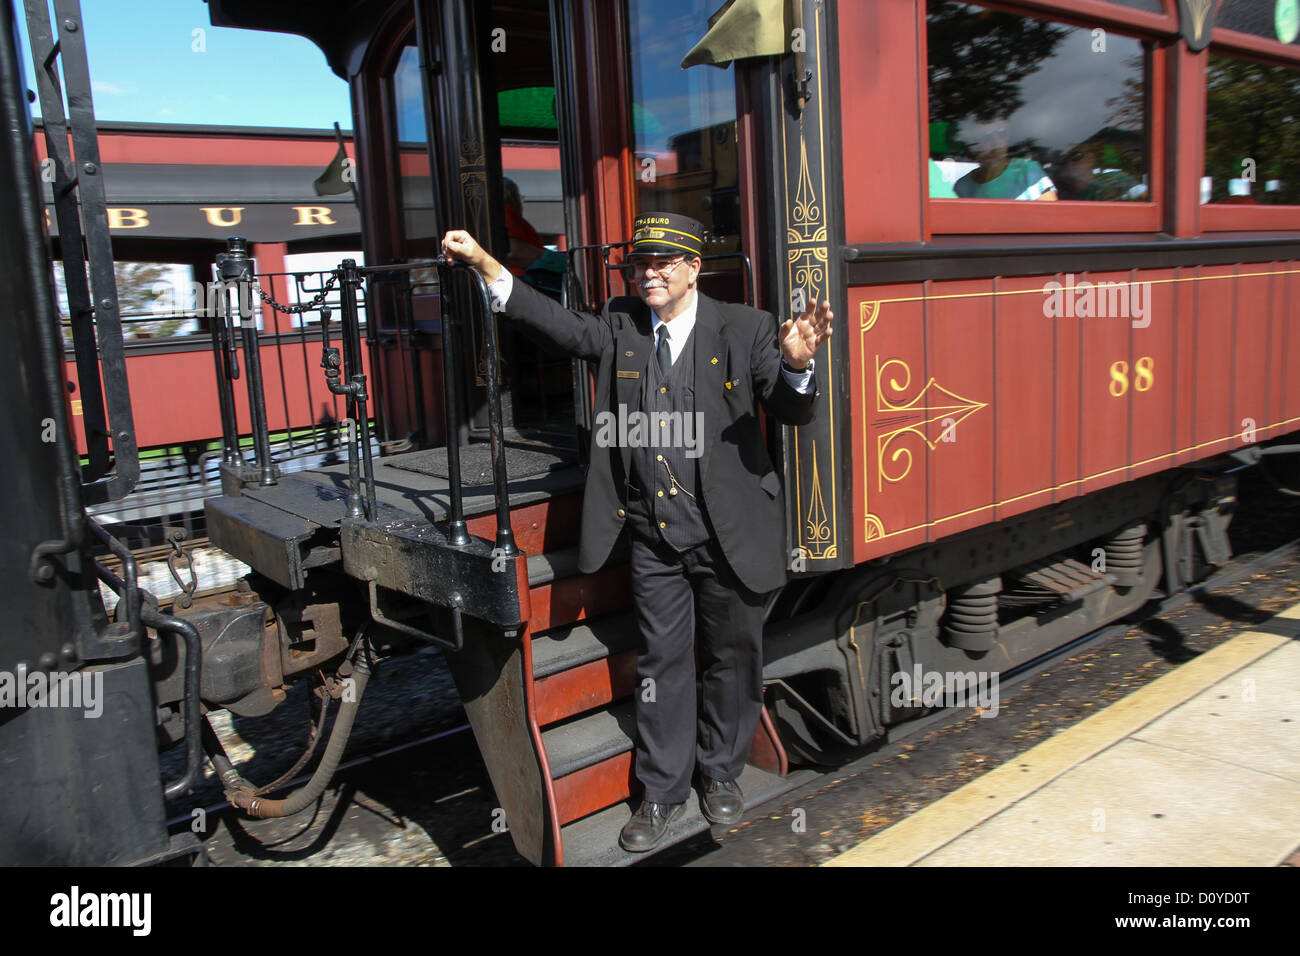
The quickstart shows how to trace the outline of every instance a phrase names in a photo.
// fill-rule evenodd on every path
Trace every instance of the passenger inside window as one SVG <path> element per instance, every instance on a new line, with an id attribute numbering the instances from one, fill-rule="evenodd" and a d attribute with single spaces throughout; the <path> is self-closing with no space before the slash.
<path id="1" fill-rule="evenodd" d="M 929 158 L 929 186 L 931 198 L 957 198 L 955 191 L 946 177 L 942 168 L 934 159 Z"/>
<path id="2" fill-rule="evenodd" d="M 1041 166 L 1032 159 L 1008 156 L 1009 148 L 1006 126 L 998 121 L 962 124 L 969 129 L 964 132 L 972 154 L 979 165 L 954 183 L 954 190 L 959 197 L 972 198 L 1026 200 L 1055 200 L 1059 197 L 1054 183 Z"/>
<path id="3" fill-rule="evenodd" d="M 1119 168 L 1119 161 L 1112 148 L 1093 143 L 1081 143 L 1073 148 L 1053 172 L 1059 191 L 1059 197 L 1064 200 L 1109 201 L 1144 200 L 1147 196 L 1147 187 L 1135 177 Z"/>
<path id="4" fill-rule="evenodd" d="M 508 177 L 503 177 L 502 181 L 504 197 L 505 218 L 509 240 L 509 253 L 506 264 L 513 274 L 522 276 L 530 265 L 543 255 L 545 251 L 541 237 L 524 216 L 524 205 L 520 191 L 516 183 Z"/>

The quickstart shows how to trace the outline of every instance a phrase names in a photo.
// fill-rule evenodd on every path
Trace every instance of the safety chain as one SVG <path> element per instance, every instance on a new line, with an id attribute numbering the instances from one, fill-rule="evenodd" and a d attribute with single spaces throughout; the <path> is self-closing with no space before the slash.
<path id="1" fill-rule="evenodd" d="M 254 282 L 253 287 L 261 299 L 276 310 L 285 314 L 299 314 L 314 310 L 322 304 L 338 280 L 339 272 L 333 272 L 323 288 L 307 303 L 291 306 L 282 305 L 262 289 L 259 283 Z"/>
<path id="2" fill-rule="evenodd" d="M 168 540 L 174 550 L 168 554 L 167 563 L 173 579 L 182 590 L 182 594 L 176 598 L 176 606 L 187 610 L 193 604 L 193 596 L 197 588 L 197 577 L 191 553 L 184 550 L 182 542 L 186 540 L 186 532 L 182 529 L 174 529 L 168 536 Z M 190 580 L 186 583 L 182 579 L 177 566 L 180 561 L 184 562 L 188 571 Z"/>

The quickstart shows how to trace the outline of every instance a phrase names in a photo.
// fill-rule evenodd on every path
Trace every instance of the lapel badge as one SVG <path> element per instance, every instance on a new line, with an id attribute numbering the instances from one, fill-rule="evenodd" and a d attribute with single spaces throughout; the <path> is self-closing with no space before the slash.
<path id="1" fill-rule="evenodd" d="M 719 360 L 716 356 L 711 358 L 711 364 L 716 366 L 719 362 Z"/>
<path id="2" fill-rule="evenodd" d="M 733 385 L 734 384 L 730 381 L 726 381 L 728 382 L 725 382 L 725 388 L 729 390 L 732 389 Z"/>
<path id="3" fill-rule="evenodd" d="M 634 351 L 632 350 L 626 350 L 624 354 L 625 354 L 625 357 L 633 357 L 634 355 Z"/>

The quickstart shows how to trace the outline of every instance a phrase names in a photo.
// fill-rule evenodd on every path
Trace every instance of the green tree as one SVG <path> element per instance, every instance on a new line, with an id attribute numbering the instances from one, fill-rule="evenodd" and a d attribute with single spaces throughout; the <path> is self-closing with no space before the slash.
<path id="1" fill-rule="evenodd" d="M 120 315 L 123 321 L 123 337 L 127 339 L 138 338 L 165 337 L 175 334 L 190 318 L 184 315 L 167 315 L 158 311 L 155 304 L 167 295 L 171 285 L 167 282 L 174 266 L 166 264 L 134 262 L 114 262 L 114 270 Z M 65 346 L 72 347 L 72 338 L 70 319 L 67 313 L 67 296 L 62 263 L 55 263 L 55 280 L 58 286 L 57 298 Z M 155 315 L 160 317 L 156 320 L 145 319 Z M 183 307 L 183 301 L 177 305 Z"/>
<path id="2" fill-rule="evenodd" d="M 156 314 L 155 304 L 166 295 L 167 278 L 171 272 L 171 266 L 153 263 L 129 262 L 115 262 L 114 267 L 119 303 L 119 312 L 123 319 L 124 337 L 131 338 L 166 337 L 175 333 L 184 323 L 184 317 L 168 317 L 153 321 L 141 321 L 142 317 Z"/>
<path id="3" fill-rule="evenodd" d="M 927 8 L 929 103 L 931 122 L 954 122 L 969 118 L 985 121 L 1007 118 L 1024 105 L 1020 84 L 1054 55 L 1055 48 L 1069 33 L 1068 29 L 1041 20 L 943 0 L 929 0 Z"/>

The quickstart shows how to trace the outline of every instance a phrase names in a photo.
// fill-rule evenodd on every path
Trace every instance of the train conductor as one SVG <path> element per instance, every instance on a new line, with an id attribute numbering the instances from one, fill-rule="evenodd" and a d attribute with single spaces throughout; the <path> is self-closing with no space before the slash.
<path id="1" fill-rule="evenodd" d="M 745 806 L 738 782 L 762 709 L 762 636 L 764 596 L 786 582 L 785 523 L 781 481 L 765 449 L 757 413 L 760 402 L 775 421 L 796 426 L 812 422 L 819 393 L 814 384 L 814 353 L 832 331 L 829 302 L 778 325 L 772 314 L 715 300 L 697 291 L 704 227 L 692 218 L 670 213 L 645 213 L 635 220 L 628 270 L 638 296 L 613 297 L 597 315 L 569 311 L 514 278 L 465 231 L 450 230 L 441 242 L 445 256 L 468 263 L 488 282 L 494 308 L 534 330 L 566 353 L 597 363 L 597 409 L 583 509 L 579 568 L 592 573 L 606 562 L 625 526 L 631 533 L 630 569 L 635 612 L 640 632 L 637 664 L 635 773 L 644 787 L 643 801 L 619 835 L 622 848 L 637 853 L 655 848 L 685 805 L 698 766 L 703 814 L 714 824 L 738 822 Z M 701 672 L 698 717 L 695 646 Z"/>

